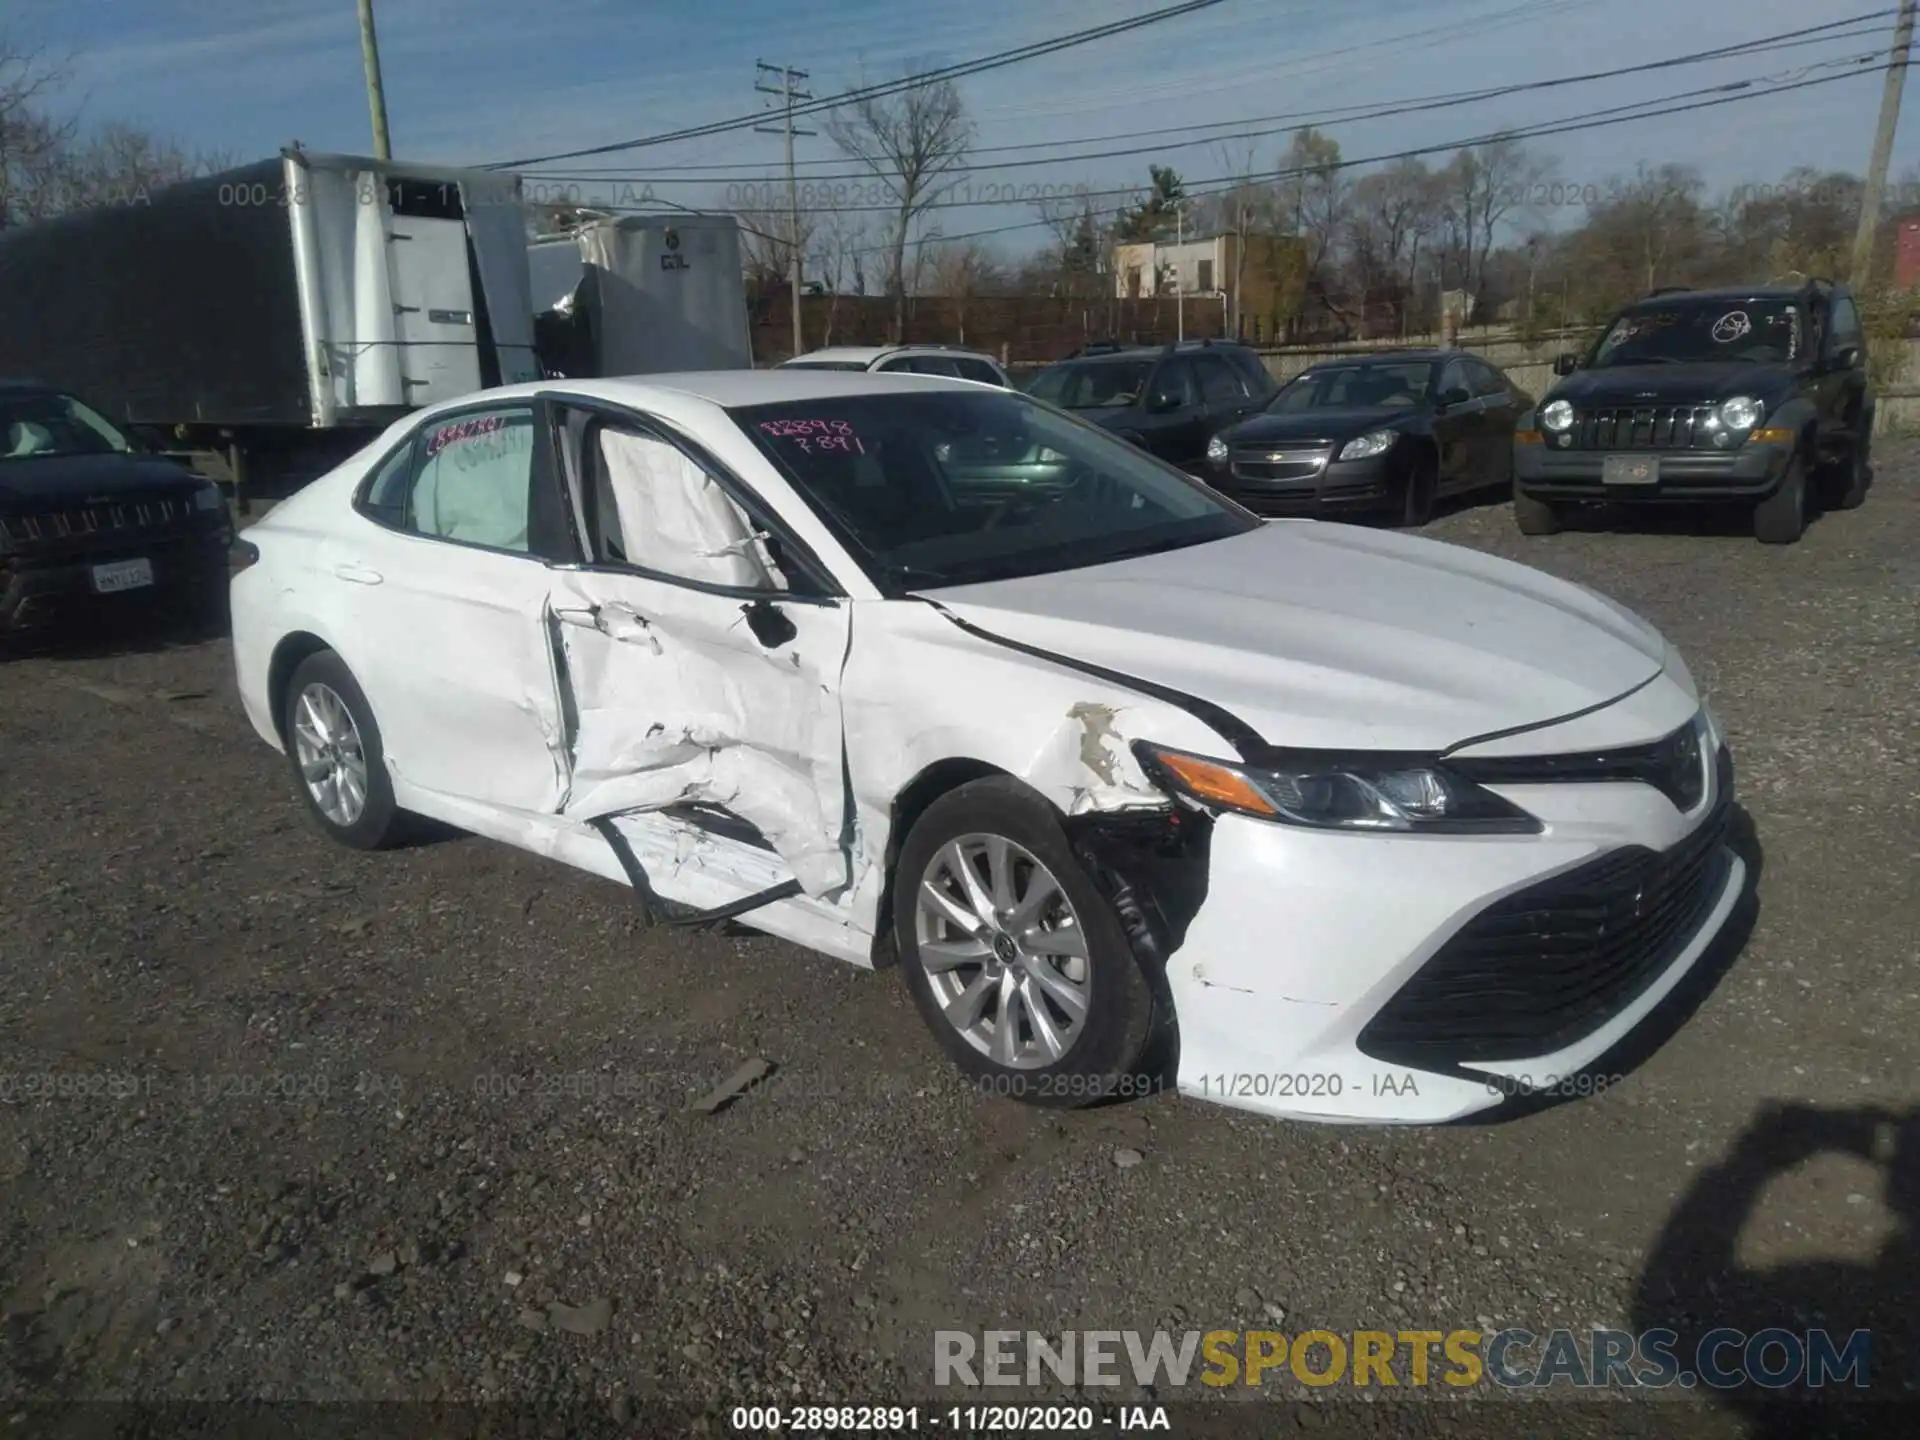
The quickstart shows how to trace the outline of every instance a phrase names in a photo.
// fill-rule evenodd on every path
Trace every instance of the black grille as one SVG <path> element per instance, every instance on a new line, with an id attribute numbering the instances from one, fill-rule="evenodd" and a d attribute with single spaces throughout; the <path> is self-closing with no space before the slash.
<path id="1" fill-rule="evenodd" d="M 1715 411 L 1713 405 L 1657 405 L 1602 408 L 1577 412 L 1573 432 L 1574 448 L 1589 449 L 1689 449 L 1711 445 L 1711 433 L 1705 424 Z"/>
<path id="2" fill-rule="evenodd" d="M 1731 805 L 1727 788 L 1713 811 L 1681 844 L 1661 854 L 1638 847 L 1614 852 L 1494 903 L 1455 934 L 1370 1021 L 1357 1039 L 1361 1050 L 1385 1063 L 1443 1070 L 1478 1061 L 1516 1060 L 1552 1054 L 1597 1029 L 1636 1000 L 1692 937 L 1720 893 L 1728 869 L 1724 845 Z"/>
<path id="3" fill-rule="evenodd" d="M 186 522 L 193 512 L 190 498 L 163 497 L 138 501 L 110 502 L 0 517 L 0 534 L 15 542 L 47 541 L 107 533 L 167 528 Z"/>
<path id="4" fill-rule="evenodd" d="M 1682 812 L 1693 810 L 1705 792 L 1706 774 L 1701 733 L 1694 721 L 1667 736 L 1647 745 L 1583 754 L 1448 760 L 1448 766 L 1462 776 L 1484 784 L 1523 784 L 1598 781 L 1632 781 L 1647 784 L 1660 791 Z"/>
<path id="5" fill-rule="evenodd" d="M 1331 452 L 1326 446 L 1309 442 L 1301 444 L 1234 447 L 1230 455 L 1233 474 L 1238 478 L 1279 481 L 1308 479 L 1317 476 L 1326 468 Z M 1284 455 L 1285 459 L 1277 462 L 1272 459 L 1273 455 Z"/>

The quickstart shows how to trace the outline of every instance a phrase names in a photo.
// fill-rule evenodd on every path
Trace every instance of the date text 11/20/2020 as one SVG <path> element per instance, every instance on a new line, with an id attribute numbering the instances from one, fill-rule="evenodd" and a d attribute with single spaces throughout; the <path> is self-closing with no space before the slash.
<path id="1" fill-rule="evenodd" d="M 1193 1088 L 1199 1096 L 1214 1099 L 1244 1099 L 1333 1098 L 1348 1094 L 1364 1094 L 1374 1097 L 1417 1097 L 1420 1093 L 1418 1077 L 1414 1071 L 1376 1071 L 1356 1078 L 1336 1072 L 1202 1073 Z M 1592 1098 L 1621 1083 L 1625 1076 L 1580 1072 L 1564 1075 L 1525 1075 L 1489 1074 L 1484 1077 L 1488 1093 L 1509 1097 Z"/>

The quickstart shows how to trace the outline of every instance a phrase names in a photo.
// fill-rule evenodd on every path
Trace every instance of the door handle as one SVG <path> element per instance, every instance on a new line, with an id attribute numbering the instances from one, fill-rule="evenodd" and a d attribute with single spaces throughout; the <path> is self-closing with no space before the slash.
<path id="1" fill-rule="evenodd" d="M 383 576 L 377 572 L 351 563 L 343 563 L 335 566 L 333 572 L 336 577 L 347 582 L 364 585 L 376 585 L 382 583 Z"/>

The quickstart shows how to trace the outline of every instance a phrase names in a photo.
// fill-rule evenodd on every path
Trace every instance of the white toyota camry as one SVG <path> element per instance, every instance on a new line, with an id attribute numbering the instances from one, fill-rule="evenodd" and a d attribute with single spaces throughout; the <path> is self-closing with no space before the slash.
<path id="1" fill-rule="evenodd" d="M 252 526 L 232 594 L 236 678 L 253 726 L 284 753 L 318 826 L 349 846 L 380 848 L 421 815 L 623 882 L 657 924 L 740 922 L 864 967 L 900 966 L 929 1028 L 956 1062 L 995 1093 L 1064 1106 L 1138 1089 L 1163 1072 L 1194 1096 L 1274 1114 L 1355 1121 L 1441 1122 L 1584 1072 L 1642 1021 L 1706 950 L 1736 904 L 1745 871 L 1726 841 L 1732 760 L 1681 659 L 1652 627 L 1600 594 L 1481 553 L 1403 535 L 1314 521 L 1262 521 L 1134 447 L 1019 393 L 949 379 L 778 370 L 512 386 L 418 413 Z"/>

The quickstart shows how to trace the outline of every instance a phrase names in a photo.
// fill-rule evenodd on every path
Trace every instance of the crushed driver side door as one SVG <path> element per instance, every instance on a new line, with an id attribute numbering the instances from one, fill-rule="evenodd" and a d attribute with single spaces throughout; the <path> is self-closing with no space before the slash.
<path id="1" fill-rule="evenodd" d="M 772 879 L 796 881 L 804 896 L 830 901 L 850 885 L 850 818 L 839 688 L 851 630 L 848 603 L 775 563 L 757 500 L 692 443 L 650 417 L 564 400 L 557 429 L 589 561 L 552 569 L 548 619 L 561 681 L 570 776 L 560 812 L 568 818 L 616 828 L 633 846 L 678 843 L 674 858 L 645 875 L 657 895 L 701 906 L 719 893 L 738 899 Z M 684 843 L 690 827 L 702 832 L 697 844 Z"/>

